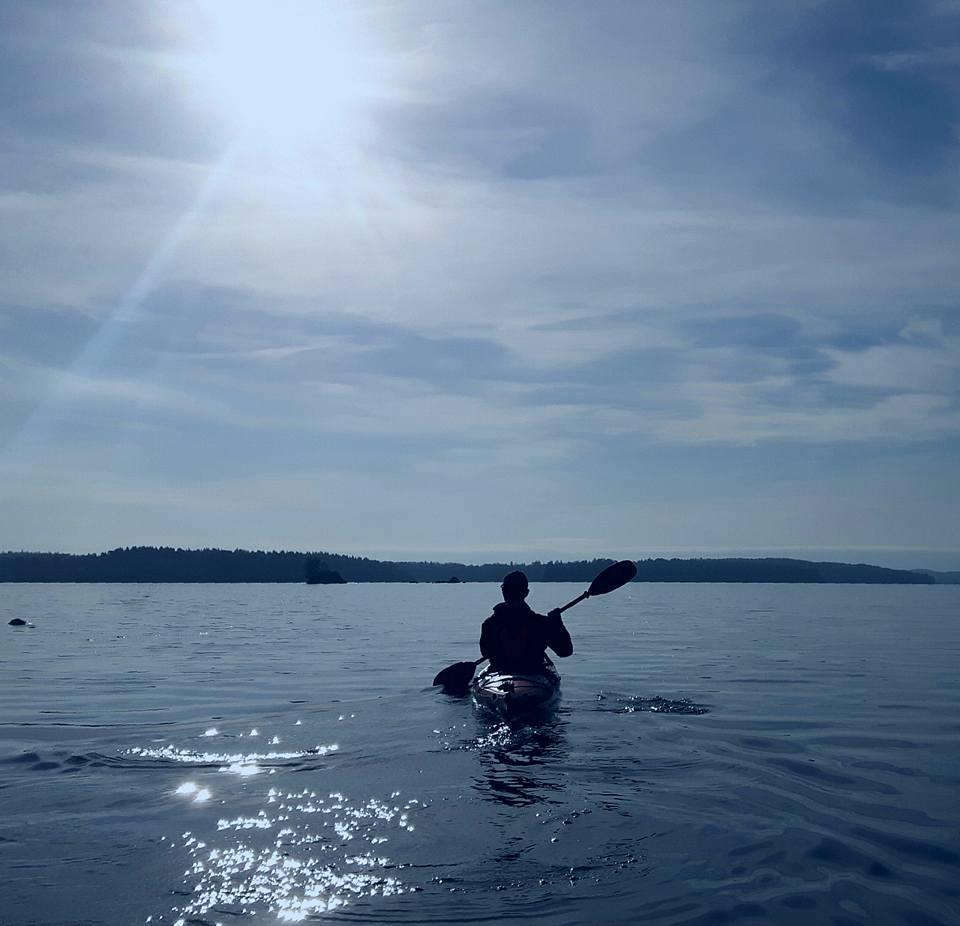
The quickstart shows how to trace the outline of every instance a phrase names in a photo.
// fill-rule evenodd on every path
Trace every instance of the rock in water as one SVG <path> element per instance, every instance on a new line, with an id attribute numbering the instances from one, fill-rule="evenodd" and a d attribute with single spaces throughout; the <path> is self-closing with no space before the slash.
<path id="1" fill-rule="evenodd" d="M 14 626 L 18 627 L 27 625 L 27 621 L 20 618 L 15 618 L 9 621 L 9 626 Z"/>

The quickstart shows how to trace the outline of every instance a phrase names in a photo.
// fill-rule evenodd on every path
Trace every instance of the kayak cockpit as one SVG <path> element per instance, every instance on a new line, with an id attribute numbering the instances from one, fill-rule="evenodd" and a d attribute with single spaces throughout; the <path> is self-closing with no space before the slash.
<path id="1" fill-rule="evenodd" d="M 471 682 L 470 688 L 473 699 L 478 706 L 503 717 L 508 717 L 548 710 L 557 704 L 560 694 L 560 676 L 553 664 L 547 660 L 541 671 L 533 673 L 502 672 L 489 667 L 476 675 Z"/>

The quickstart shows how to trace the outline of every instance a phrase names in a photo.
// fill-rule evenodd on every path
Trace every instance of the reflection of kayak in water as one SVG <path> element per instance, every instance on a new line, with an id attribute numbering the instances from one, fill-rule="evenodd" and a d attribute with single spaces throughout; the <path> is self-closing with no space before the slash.
<path id="1" fill-rule="evenodd" d="M 553 664 L 548 659 L 542 671 L 534 673 L 522 673 L 500 672 L 489 667 L 475 676 L 470 685 L 471 694 L 478 705 L 503 717 L 510 717 L 550 709 L 558 702 L 560 694 L 560 676 Z"/>

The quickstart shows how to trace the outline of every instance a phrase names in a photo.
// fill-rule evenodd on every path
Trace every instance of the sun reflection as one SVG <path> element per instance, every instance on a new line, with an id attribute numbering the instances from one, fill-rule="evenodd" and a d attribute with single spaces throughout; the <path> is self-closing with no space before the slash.
<path id="1" fill-rule="evenodd" d="M 390 856 L 403 850 L 415 836 L 415 816 L 425 805 L 416 798 L 403 799 L 397 790 L 384 797 L 353 799 L 341 790 L 317 790 L 318 777 L 311 775 L 314 787 L 291 788 L 280 785 L 261 790 L 253 783 L 238 785 L 218 776 L 217 801 L 199 777 L 203 768 L 248 776 L 263 772 L 317 772 L 327 763 L 315 763 L 313 758 L 338 752 L 337 743 L 293 751 L 231 752 L 183 748 L 170 744 L 130 748 L 127 753 L 155 764 L 191 767 L 198 778 L 182 781 L 172 792 L 192 804 L 207 804 L 193 818 L 196 829 L 183 831 L 169 843 L 189 856 L 179 901 L 161 921 L 215 923 L 211 915 L 246 916 L 270 914 L 274 922 L 302 922 L 348 905 L 362 898 L 383 897 L 421 890 L 417 884 L 403 883 L 405 864 Z M 263 742 L 276 741 L 273 731 L 263 729 Z M 251 736 L 257 730 L 248 728 L 236 738 Z"/>
<path id="2" fill-rule="evenodd" d="M 296 922 L 342 907 L 360 897 L 389 896 L 417 889 L 403 884 L 396 872 L 403 868 L 375 848 L 389 840 L 384 831 L 412 832 L 411 814 L 422 805 L 416 800 L 397 802 L 397 791 L 387 800 L 373 798 L 356 803 L 339 791 L 320 798 L 311 790 L 289 791 L 272 788 L 266 794 L 270 810 L 261 809 L 254 815 L 220 819 L 217 823 L 218 839 L 229 838 L 232 833 L 245 834 L 235 840 L 211 846 L 188 831 L 182 834 L 183 844 L 194 860 L 184 875 L 192 883 L 189 903 L 173 911 L 186 922 L 205 916 L 211 910 L 235 914 L 274 913 L 281 922 Z M 259 830 L 268 840 L 255 842 Z"/>
<path id="3" fill-rule="evenodd" d="M 211 791 L 207 788 L 202 788 L 192 781 L 188 781 L 181 784 L 174 793 L 181 796 L 193 796 L 193 803 L 203 803 L 209 800 L 211 796 Z"/>

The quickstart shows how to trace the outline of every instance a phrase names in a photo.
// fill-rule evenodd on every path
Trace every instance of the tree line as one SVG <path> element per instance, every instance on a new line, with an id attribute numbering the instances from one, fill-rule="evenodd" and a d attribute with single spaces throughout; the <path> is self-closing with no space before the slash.
<path id="1" fill-rule="evenodd" d="M 276 583 L 309 582 L 316 584 L 351 582 L 499 582 L 507 572 L 521 568 L 532 582 L 572 582 L 588 584 L 612 559 L 518 563 L 510 562 L 479 564 L 420 562 L 395 562 L 323 552 L 262 551 L 135 546 L 93 554 L 18 552 L 0 553 L 0 582 L 131 582 Z M 669 559 L 657 558 L 637 561 L 639 582 L 739 582 L 932 584 L 935 580 L 932 574 L 861 564 L 849 564 L 778 558 Z"/>

